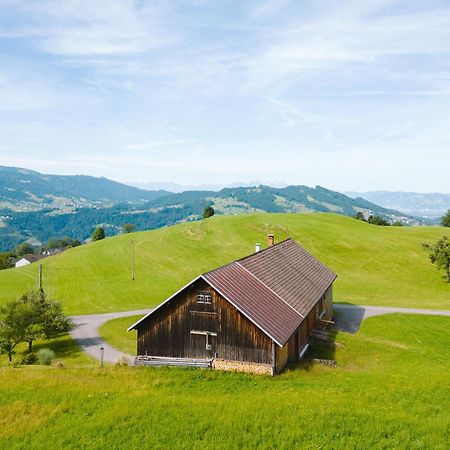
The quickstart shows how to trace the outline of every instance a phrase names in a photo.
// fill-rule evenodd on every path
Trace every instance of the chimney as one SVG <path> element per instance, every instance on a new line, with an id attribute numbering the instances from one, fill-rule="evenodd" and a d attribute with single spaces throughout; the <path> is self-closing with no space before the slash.
<path id="1" fill-rule="evenodd" d="M 270 247 L 274 245 L 274 234 L 268 234 L 268 246 Z"/>
<path id="2" fill-rule="evenodd" d="M 259 253 L 257 252 L 261 251 L 261 245 L 260 243 L 256 243 L 255 246 L 255 253 Z"/>

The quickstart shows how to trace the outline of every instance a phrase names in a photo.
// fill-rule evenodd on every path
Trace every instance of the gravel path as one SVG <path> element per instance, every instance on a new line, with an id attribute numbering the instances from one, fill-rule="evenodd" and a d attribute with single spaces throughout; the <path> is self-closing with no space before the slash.
<path id="1" fill-rule="evenodd" d="M 340 330 L 355 333 L 358 331 L 363 320 L 369 317 L 394 313 L 415 314 L 429 315 L 450 316 L 450 311 L 446 310 L 418 309 L 409 308 L 389 307 L 355 305 L 339 304 L 337 303 L 333 305 L 336 314 L 335 321 L 336 327 Z"/>
<path id="2" fill-rule="evenodd" d="M 91 315 L 71 316 L 77 326 L 70 334 L 80 347 L 89 355 L 97 359 L 100 359 L 100 347 L 104 347 L 104 361 L 112 363 L 116 362 L 123 353 L 106 343 L 100 336 L 98 330 L 101 325 L 108 321 L 113 319 L 135 315 L 146 315 L 150 310 L 135 310 L 115 313 L 95 314 Z M 124 355 L 131 359 L 132 355 Z"/>
<path id="3" fill-rule="evenodd" d="M 85 352 L 96 359 L 100 359 L 100 347 L 104 347 L 104 361 L 112 363 L 116 362 L 123 353 L 107 344 L 100 336 L 98 330 L 101 325 L 108 321 L 113 319 L 135 315 L 146 315 L 150 310 L 137 310 L 113 313 L 73 316 L 72 318 L 78 327 L 70 333 L 72 337 Z M 334 309 L 336 313 L 335 323 L 337 328 L 340 330 L 352 333 L 356 333 L 364 319 L 375 316 L 393 313 L 418 314 L 446 316 L 450 316 L 450 311 L 443 310 L 417 309 L 390 307 L 364 306 L 358 305 L 334 304 Z M 132 355 L 124 355 L 131 359 Z"/>

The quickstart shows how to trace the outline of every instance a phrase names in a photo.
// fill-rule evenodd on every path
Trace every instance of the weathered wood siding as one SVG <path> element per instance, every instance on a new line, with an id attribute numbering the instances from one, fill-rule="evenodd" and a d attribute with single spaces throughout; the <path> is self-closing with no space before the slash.
<path id="1" fill-rule="evenodd" d="M 138 326 L 138 354 L 144 355 L 199 358 L 218 357 L 226 360 L 245 361 L 250 361 L 258 363 L 272 364 L 272 341 L 256 326 L 202 280 L 198 280 L 179 294 Z M 202 304 L 197 302 L 197 295 L 199 291 L 211 293 L 212 299 L 211 304 Z M 209 349 L 205 348 L 207 343 L 211 345 Z"/>
<path id="2" fill-rule="evenodd" d="M 323 319 L 327 320 L 331 320 L 332 319 L 334 314 L 333 309 L 333 285 L 331 285 L 327 290 L 325 294 L 324 305 L 324 309 L 325 307 L 326 311 L 323 317 Z"/>
<path id="3" fill-rule="evenodd" d="M 276 346 L 276 368 L 275 373 L 280 373 L 285 367 L 288 361 L 289 351 L 289 345 L 287 344 L 283 347 Z"/>

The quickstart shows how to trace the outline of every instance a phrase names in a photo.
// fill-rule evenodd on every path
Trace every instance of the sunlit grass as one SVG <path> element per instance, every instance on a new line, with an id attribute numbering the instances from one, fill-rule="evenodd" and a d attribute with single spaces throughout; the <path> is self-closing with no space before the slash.
<path id="1" fill-rule="evenodd" d="M 447 448 L 450 436 L 450 401 L 448 379 L 450 371 L 450 318 L 439 317 L 391 315 L 367 319 L 357 335 L 337 334 L 338 347 L 334 355 L 338 363 L 337 369 L 321 366 L 295 365 L 278 377 L 270 377 L 218 372 L 197 369 L 114 367 L 105 368 L 41 367 L 0 368 L 0 447 L 7 448 L 325 448 Z"/>
<path id="2" fill-rule="evenodd" d="M 136 316 L 123 317 L 111 320 L 103 324 L 99 329 L 100 336 L 109 344 L 123 352 L 128 354 L 135 355 L 137 346 L 136 337 L 136 331 L 132 331 L 128 332 L 127 330 L 131 325 L 139 320 L 143 316 L 140 315 Z"/>
<path id="3" fill-rule="evenodd" d="M 44 286 L 50 296 L 63 302 L 66 313 L 75 314 L 141 309 L 157 305 L 175 291 L 201 273 L 251 253 L 256 242 L 265 243 L 267 232 L 274 232 L 278 241 L 291 236 L 338 274 L 335 286 L 335 297 L 337 301 L 361 304 L 450 309 L 450 284 L 444 282 L 442 275 L 430 262 L 421 245 L 423 241 L 434 241 L 450 230 L 438 227 L 381 227 L 364 223 L 351 218 L 330 214 L 257 214 L 253 215 L 214 217 L 205 221 L 187 223 L 148 232 L 132 233 L 81 246 L 42 261 Z M 37 265 L 33 264 L 23 268 L 0 271 L 0 303 L 18 296 L 28 289 L 37 287 Z M 135 281 L 131 279 L 131 240 L 135 247 Z"/>

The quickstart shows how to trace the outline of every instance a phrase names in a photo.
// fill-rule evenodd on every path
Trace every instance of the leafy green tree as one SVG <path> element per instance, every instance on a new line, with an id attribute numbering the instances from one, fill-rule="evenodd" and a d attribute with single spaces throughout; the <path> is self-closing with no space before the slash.
<path id="1" fill-rule="evenodd" d="M 423 248 L 428 252 L 431 263 L 436 265 L 437 268 L 445 271 L 446 275 L 446 281 L 450 284 L 450 240 L 445 236 L 438 240 L 435 244 L 423 243 Z"/>
<path id="2" fill-rule="evenodd" d="M 450 227 L 450 208 L 445 215 L 441 218 L 441 225 L 445 227 Z"/>
<path id="3" fill-rule="evenodd" d="M 62 237 L 64 238 L 50 238 L 47 242 L 44 248 L 46 250 L 50 250 L 60 248 L 75 247 L 81 245 L 81 243 L 78 239 L 74 239 L 66 237 Z"/>
<path id="4" fill-rule="evenodd" d="M 8 252 L 3 252 L 1 253 L 0 254 L 0 270 L 10 268 L 8 267 L 12 267 L 12 261 L 11 254 Z"/>
<path id="5" fill-rule="evenodd" d="M 399 227 L 403 226 L 403 223 L 399 221 L 394 221 L 392 224 L 392 226 L 399 226 Z"/>
<path id="6" fill-rule="evenodd" d="M 67 318 L 63 313 L 61 305 L 55 301 L 48 300 L 46 295 L 42 288 L 36 291 L 30 291 L 19 298 L 20 308 L 22 312 L 21 325 L 23 337 L 23 341 L 28 343 L 28 349 L 31 354 L 32 350 L 32 344 L 37 339 L 49 339 L 54 338 L 73 329 L 74 325 L 70 318 Z"/>
<path id="7" fill-rule="evenodd" d="M 130 223 L 125 223 L 122 228 L 124 233 L 130 233 L 134 231 L 135 229 L 135 225 Z"/>
<path id="8" fill-rule="evenodd" d="M 374 225 L 383 226 L 389 226 L 390 224 L 388 221 L 379 216 L 376 216 L 370 215 L 367 221 L 369 223 Z"/>
<path id="9" fill-rule="evenodd" d="M 17 345 L 24 341 L 25 331 L 27 324 L 27 312 L 19 300 L 13 300 L 1 306 L 0 311 L 0 353 L 7 354 L 9 361 L 11 362 Z"/>
<path id="10" fill-rule="evenodd" d="M 203 214 L 203 218 L 205 219 L 213 216 L 215 213 L 214 209 L 210 206 L 209 206 L 207 207 L 206 207 Z"/>
<path id="11" fill-rule="evenodd" d="M 34 249 L 32 245 L 31 244 L 27 242 L 24 242 L 19 245 L 16 248 L 14 252 L 15 253 L 17 257 L 19 257 L 34 253 Z"/>
<path id="12" fill-rule="evenodd" d="M 94 231 L 92 235 L 92 239 L 93 241 L 97 241 L 101 240 L 105 238 L 105 232 L 103 228 L 101 227 L 97 227 Z"/>

